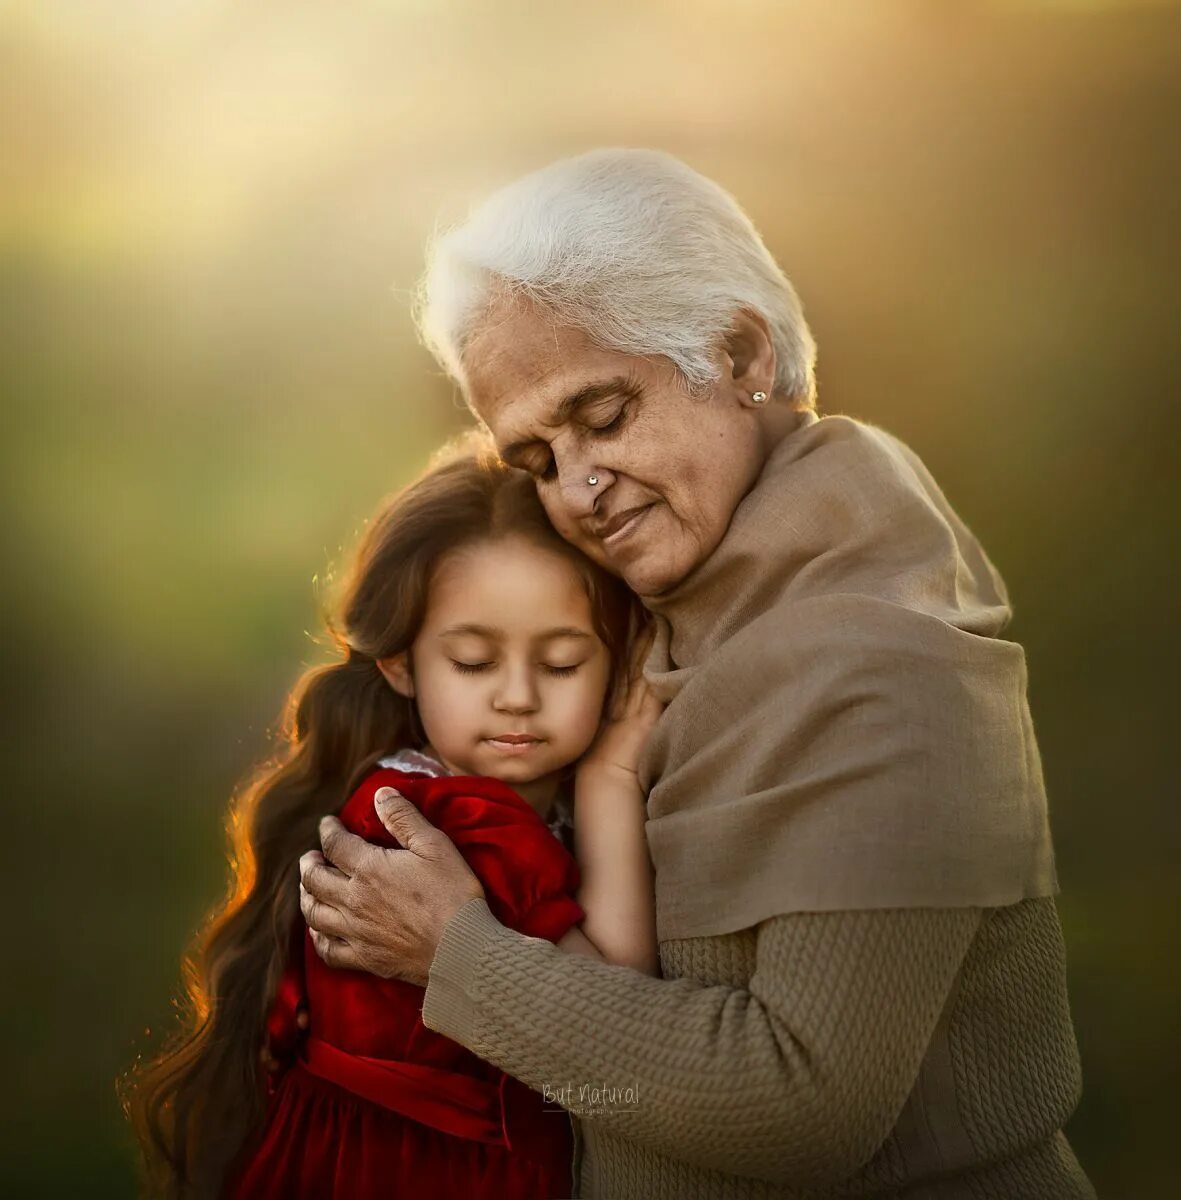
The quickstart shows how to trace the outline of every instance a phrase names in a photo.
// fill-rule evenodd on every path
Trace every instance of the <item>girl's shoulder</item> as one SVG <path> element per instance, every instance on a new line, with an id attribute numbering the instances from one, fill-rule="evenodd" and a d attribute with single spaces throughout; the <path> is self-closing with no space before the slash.
<path id="1" fill-rule="evenodd" d="M 382 787 L 392 787 L 409 800 L 434 825 L 458 843 L 490 824 L 495 826 L 543 823 L 525 800 L 500 781 L 483 776 L 453 776 L 427 756 L 415 751 L 400 751 L 383 759 L 360 781 L 339 812 L 339 818 L 348 830 L 376 844 L 392 848 L 398 844 L 378 817 L 374 805 L 376 794 Z"/>
<path id="2" fill-rule="evenodd" d="M 359 784 L 339 814 L 346 828 L 373 844 L 390 849 L 400 845 L 376 814 L 374 802 L 380 788 L 393 787 L 410 801 L 437 828 L 447 835 L 482 883 L 490 906 L 497 919 L 532 936 L 555 940 L 586 915 L 573 899 L 580 881 L 576 860 L 562 837 L 509 785 L 486 776 L 435 775 L 412 769 L 404 758 L 397 758 L 398 766 L 377 765 Z"/>

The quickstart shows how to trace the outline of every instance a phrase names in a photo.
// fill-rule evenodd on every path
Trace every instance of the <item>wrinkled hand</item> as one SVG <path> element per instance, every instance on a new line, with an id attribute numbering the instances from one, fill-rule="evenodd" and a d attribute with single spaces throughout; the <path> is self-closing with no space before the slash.
<path id="1" fill-rule="evenodd" d="M 392 788 L 378 789 L 374 811 L 404 849 L 378 847 L 347 831 L 335 816 L 324 817 L 320 823 L 321 851 L 312 850 L 300 857 L 300 905 L 318 955 L 329 967 L 364 971 L 382 978 L 395 978 L 425 987 L 437 945 L 450 918 L 472 899 L 484 896 L 484 889 L 451 840 L 427 820 L 412 803 Z"/>
<path id="2" fill-rule="evenodd" d="M 630 775 L 638 774 L 639 761 L 652 729 L 663 712 L 665 705 L 655 697 L 643 675 L 643 668 L 654 638 L 654 627 L 650 625 L 632 644 L 626 673 L 617 683 L 610 708 L 594 743 L 580 762 L 577 772 L 591 774 L 605 769 L 610 772 L 620 771 Z"/>

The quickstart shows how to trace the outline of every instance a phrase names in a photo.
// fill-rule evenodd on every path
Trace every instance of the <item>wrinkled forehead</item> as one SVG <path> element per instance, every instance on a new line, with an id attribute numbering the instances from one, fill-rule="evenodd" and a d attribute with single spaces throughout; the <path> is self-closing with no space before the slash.
<path id="1" fill-rule="evenodd" d="M 465 348 L 463 363 L 468 403 L 490 429 L 501 447 L 553 418 L 562 399 L 605 375 L 618 372 L 618 355 L 596 345 L 582 330 L 557 323 L 552 316 L 535 305 L 523 302 L 510 303 L 493 304 Z"/>

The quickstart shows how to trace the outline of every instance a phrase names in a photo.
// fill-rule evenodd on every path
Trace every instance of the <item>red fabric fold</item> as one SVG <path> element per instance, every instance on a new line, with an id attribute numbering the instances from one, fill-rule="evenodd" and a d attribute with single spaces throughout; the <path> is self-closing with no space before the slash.
<path id="1" fill-rule="evenodd" d="M 460 1072 L 443 1070 L 422 1064 L 347 1054 L 319 1038 L 308 1038 L 304 1066 L 311 1073 L 336 1084 L 371 1102 L 454 1136 L 506 1145 L 499 1084 L 483 1082 Z"/>

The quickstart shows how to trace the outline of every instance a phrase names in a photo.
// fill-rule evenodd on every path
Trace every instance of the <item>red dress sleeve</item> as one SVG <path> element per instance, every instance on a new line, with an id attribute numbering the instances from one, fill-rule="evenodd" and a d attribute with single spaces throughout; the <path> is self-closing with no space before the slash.
<path id="1" fill-rule="evenodd" d="M 575 898 L 581 880 L 576 860 L 550 830 L 539 814 L 507 784 L 481 776 L 451 776 L 436 778 L 406 774 L 392 769 L 378 769 L 365 778 L 339 815 L 345 827 L 376 844 L 391 847 L 399 845 L 379 819 L 372 803 L 378 788 L 394 787 L 417 807 L 430 822 L 449 836 L 483 885 L 489 908 L 501 923 L 527 935 L 555 942 L 587 915 Z"/>

